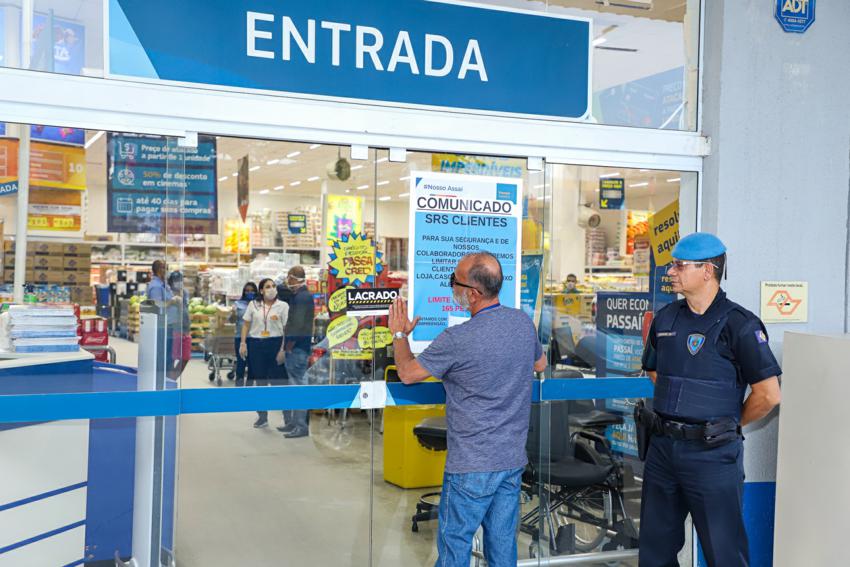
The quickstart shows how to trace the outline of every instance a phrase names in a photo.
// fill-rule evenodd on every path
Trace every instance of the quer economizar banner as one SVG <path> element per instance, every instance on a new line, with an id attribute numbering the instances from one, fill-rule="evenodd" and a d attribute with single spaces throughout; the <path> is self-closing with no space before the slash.
<path id="1" fill-rule="evenodd" d="M 523 190 L 521 179 L 420 172 L 411 172 L 410 203 L 409 294 L 411 315 L 422 317 L 412 335 L 412 348 L 417 352 L 421 351 L 451 323 L 462 321 L 468 314 L 453 303 L 449 279 L 459 260 L 470 252 L 487 251 L 495 255 L 502 264 L 503 282 L 499 299 L 504 306 L 519 308 L 520 304 L 520 226 Z"/>

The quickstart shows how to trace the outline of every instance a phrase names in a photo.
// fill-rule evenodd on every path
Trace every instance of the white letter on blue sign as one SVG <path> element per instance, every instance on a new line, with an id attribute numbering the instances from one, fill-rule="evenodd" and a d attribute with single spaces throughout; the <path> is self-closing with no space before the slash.
<path id="1" fill-rule="evenodd" d="M 274 15 L 265 13 L 247 11 L 247 56 L 274 59 L 274 52 L 256 49 L 256 39 L 272 39 L 272 33 L 268 31 L 256 30 L 256 21 L 261 21 L 274 22 Z"/>
<path id="2" fill-rule="evenodd" d="M 320 26 L 324 29 L 330 29 L 332 34 L 332 66 L 340 66 L 340 32 L 343 31 L 347 32 L 351 30 L 351 26 L 349 24 L 323 21 Z"/>
<path id="3" fill-rule="evenodd" d="M 442 77 L 448 75 L 451 71 L 453 64 L 453 48 L 451 43 L 446 37 L 438 35 L 425 34 L 425 76 L 431 76 Z M 445 48 L 446 60 L 444 66 L 439 69 L 433 69 L 433 43 L 439 43 Z"/>
<path id="4" fill-rule="evenodd" d="M 400 31 L 391 56 L 387 69 L 388 72 L 394 72 L 399 63 L 404 63 L 409 65 L 412 74 L 419 75 L 419 70 L 418 65 L 414 55 L 408 31 Z M 400 54 L 403 47 L 405 55 Z"/>
<path id="5" fill-rule="evenodd" d="M 364 66 L 364 54 L 368 53 L 376 70 L 383 71 L 383 66 L 377 53 L 383 45 L 383 37 L 381 31 L 375 28 L 366 26 L 356 26 L 356 67 L 362 69 Z M 371 35 L 375 40 L 373 44 L 367 46 L 364 42 L 364 38 L 366 34 Z"/>
<path id="6" fill-rule="evenodd" d="M 283 20 L 283 31 L 282 58 L 287 61 L 291 60 L 291 41 L 294 37 L 296 43 L 307 61 L 310 63 L 315 63 L 315 20 L 308 18 L 308 28 L 307 32 L 308 38 L 306 43 L 290 17 L 284 15 Z"/>
<path id="7" fill-rule="evenodd" d="M 482 82 L 488 82 L 487 74 L 478 42 L 474 39 L 469 41 L 460 69 L 458 79 L 464 80 L 468 71 L 477 71 Z M 475 59 L 475 63 L 470 63 L 474 54 Z"/>

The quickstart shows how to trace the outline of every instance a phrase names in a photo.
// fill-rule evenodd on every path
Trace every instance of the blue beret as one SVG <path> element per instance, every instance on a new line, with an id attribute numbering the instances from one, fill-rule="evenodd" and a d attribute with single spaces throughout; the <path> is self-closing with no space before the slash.
<path id="1" fill-rule="evenodd" d="M 720 256 L 726 252 L 726 247 L 719 238 L 712 234 L 701 232 L 696 232 L 682 238 L 675 246 L 672 253 L 673 257 L 679 260 L 699 261 Z"/>

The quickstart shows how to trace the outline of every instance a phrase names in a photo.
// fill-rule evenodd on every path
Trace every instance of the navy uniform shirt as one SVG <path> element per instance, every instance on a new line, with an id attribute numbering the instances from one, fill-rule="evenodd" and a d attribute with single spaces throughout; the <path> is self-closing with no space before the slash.
<path id="1" fill-rule="evenodd" d="M 730 312 L 726 323 L 720 335 L 719 342 L 727 344 L 734 356 L 734 362 L 738 370 L 739 380 L 751 385 L 771 377 L 781 375 L 781 369 L 769 347 L 768 335 L 763 323 L 755 314 L 742 308 Z M 650 328 L 643 354 L 642 367 L 645 371 L 655 371 L 657 367 L 657 338 L 654 320 Z M 707 316 L 721 302 L 729 302 L 724 291 L 720 290 L 705 315 L 692 313 L 685 300 L 679 300 L 664 307 L 663 309 L 679 309 L 683 311 L 679 315 L 685 320 Z"/>

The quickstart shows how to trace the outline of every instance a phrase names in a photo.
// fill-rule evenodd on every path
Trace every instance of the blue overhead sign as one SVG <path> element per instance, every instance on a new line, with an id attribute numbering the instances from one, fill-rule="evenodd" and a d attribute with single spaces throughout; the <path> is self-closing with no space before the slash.
<path id="1" fill-rule="evenodd" d="M 815 8 L 816 0 L 776 0 L 776 5 L 775 16 L 785 32 L 801 33 L 805 32 L 815 20 Z"/>
<path id="2" fill-rule="evenodd" d="M 590 115 L 590 64 L 591 20 L 546 13 L 422 0 L 400 0 L 284 2 L 269 0 L 109 0 L 109 74 L 149 79 L 401 104 L 408 106 L 444 107 L 488 112 L 581 119 Z"/>

